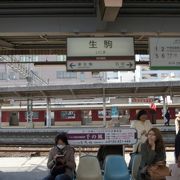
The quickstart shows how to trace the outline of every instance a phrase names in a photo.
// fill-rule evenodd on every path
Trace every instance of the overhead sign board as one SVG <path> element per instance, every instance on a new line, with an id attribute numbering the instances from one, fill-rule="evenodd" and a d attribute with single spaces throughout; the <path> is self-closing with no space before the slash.
<path id="1" fill-rule="evenodd" d="M 134 56 L 134 43 L 133 38 L 129 37 L 111 37 L 103 38 L 105 37 L 101 38 L 68 38 L 67 41 L 67 56 L 70 57 L 88 57 L 107 56 Z"/>
<path id="2" fill-rule="evenodd" d="M 67 41 L 67 70 L 72 71 L 81 71 L 106 70 L 134 70 L 135 68 L 134 44 L 133 38 L 129 37 L 108 37 L 104 38 L 68 38 Z"/>
<path id="3" fill-rule="evenodd" d="M 175 37 L 171 38 L 165 37 L 157 38 L 159 37 L 154 37 L 149 39 L 150 57 L 150 59 L 151 69 L 168 70 L 172 70 L 172 69 L 176 70 L 180 69 L 180 37 Z"/>
<path id="4" fill-rule="evenodd" d="M 153 99 L 151 98 L 132 98 L 131 101 L 131 103 L 152 103 L 153 101 Z"/>
<path id="5" fill-rule="evenodd" d="M 81 146 L 86 145 L 110 145 L 129 144 L 135 144 L 137 141 L 137 133 L 136 129 L 132 128 L 81 128 L 77 129 L 72 129 L 68 131 L 67 130 L 69 143 L 76 146 L 81 145 Z"/>
<path id="6" fill-rule="evenodd" d="M 179 105 L 180 101 L 180 97 L 172 97 L 172 103 L 178 103 Z"/>
<path id="7" fill-rule="evenodd" d="M 110 99 L 110 104 L 113 104 L 111 105 L 116 104 L 128 104 L 129 102 L 129 98 L 116 97 L 118 98 L 114 99 Z"/>

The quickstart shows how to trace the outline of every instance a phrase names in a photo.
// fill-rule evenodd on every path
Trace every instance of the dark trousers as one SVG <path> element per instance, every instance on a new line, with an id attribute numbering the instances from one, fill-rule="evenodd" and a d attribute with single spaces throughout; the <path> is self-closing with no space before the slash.
<path id="1" fill-rule="evenodd" d="M 55 177 L 51 175 L 46 176 L 48 177 L 43 178 L 43 180 L 73 180 L 73 179 L 69 177 L 70 176 L 63 174 L 59 174 L 61 175 L 58 175 Z"/>

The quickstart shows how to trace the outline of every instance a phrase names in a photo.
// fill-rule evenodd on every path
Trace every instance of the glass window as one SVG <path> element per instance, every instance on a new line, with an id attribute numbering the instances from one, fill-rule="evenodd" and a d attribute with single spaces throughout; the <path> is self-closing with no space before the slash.
<path id="1" fill-rule="evenodd" d="M 66 61 L 66 55 L 57 55 L 57 61 L 63 62 Z"/>
<path id="2" fill-rule="evenodd" d="M 25 75 L 23 75 L 19 73 L 19 79 L 22 80 L 26 79 Z"/>
<path id="3" fill-rule="evenodd" d="M 33 114 L 32 118 L 35 119 L 39 119 L 39 112 L 33 112 Z M 25 117 L 27 120 L 27 112 L 25 112 Z"/>
<path id="4" fill-rule="evenodd" d="M 96 72 L 92 72 L 92 78 L 103 80 L 105 76 L 105 73 L 107 72 L 98 72 L 94 71 Z"/>
<path id="5" fill-rule="evenodd" d="M 175 77 L 178 78 L 180 78 L 180 73 L 175 73 Z"/>
<path id="6" fill-rule="evenodd" d="M 7 78 L 7 76 L 5 72 L 0 72 L 0 80 L 6 80 Z"/>
<path id="7" fill-rule="evenodd" d="M 84 72 L 80 72 L 80 76 L 79 76 L 81 81 L 84 82 L 85 80 L 85 76 Z"/>
<path id="8" fill-rule="evenodd" d="M 20 56 L 19 58 L 21 62 L 38 62 L 38 56 L 36 55 L 32 55 L 28 56 L 30 55 L 26 55 L 24 56 Z"/>
<path id="9" fill-rule="evenodd" d="M 75 72 L 71 72 L 61 71 L 57 71 L 56 74 L 57 79 L 66 79 L 77 78 L 77 73 Z"/>
<path id="10" fill-rule="evenodd" d="M 61 114 L 61 119 L 75 119 L 76 117 L 75 111 L 61 111 L 60 114 L 61 112 L 60 116 Z"/>
<path id="11" fill-rule="evenodd" d="M 39 112 L 33 112 L 33 119 L 39 119 Z"/>
<path id="12" fill-rule="evenodd" d="M 98 110 L 98 118 L 103 118 L 103 114 L 104 114 L 103 110 Z M 111 118 L 111 110 L 107 109 L 106 112 L 106 118 Z"/>
<path id="13" fill-rule="evenodd" d="M 9 79 L 12 80 L 16 80 L 17 78 L 15 72 L 10 72 L 9 75 Z"/>
<path id="14" fill-rule="evenodd" d="M 100 78 L 100 72 L 92 72 L 92 77 L 95 78 Z"/>
<path id="15" fill-rule="evenodd" d="M 116 71 L 112 72 L 107 72 L 107 79 L 109 80 L 113 80 L 118 79 L 118 72 Z"/>

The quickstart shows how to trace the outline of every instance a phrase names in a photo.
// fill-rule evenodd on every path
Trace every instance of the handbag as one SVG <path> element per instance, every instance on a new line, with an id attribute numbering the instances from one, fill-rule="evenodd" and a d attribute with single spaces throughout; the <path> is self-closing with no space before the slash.
<path id="1" fill-rule="evenodd" d="M 141 145 L 141 143 L 139 143 L 135 152 L 130 153 L 130 161 L 129 162 L 128 169 L 131 175 L 132 171 L 132 168 L 133 162 L 136 156 L 137 155 L 141 154 L 139 153 Z"/>
<path id="2" fill-rule="evenodd" d="M 170 171 L 168 167 L 164 164 L 165 165 L 160 165 L 154 164 L 156 165 L 152 165 L 147 168 L 147 172 L 151 180 L 165 180 L 166 178 L 166 176 L 170 176 Z"/>
<path id="3" fill-rule="evenodd" d="M 65 173 L 65 169 L 64 165 L 60 164 L 62 165 L 59 165 L 55 164 L 50 170 L 50 174 L 55 177 L 60 174 L 64 174 Z"/>

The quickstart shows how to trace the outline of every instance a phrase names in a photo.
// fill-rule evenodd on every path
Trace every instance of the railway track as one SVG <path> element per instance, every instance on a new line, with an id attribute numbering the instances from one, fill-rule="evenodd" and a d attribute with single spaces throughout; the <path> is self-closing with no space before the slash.
<path id="1" fill-rule="evenodd" d="M 37 153 L 48 153 L 50 149 L 53 146 L 38 146 L 40 147 L 36 146 L 26 145 L 27 146 L 21 145 L 23 146 L 5 146 L 5 145 L 0 147 L 0 152 L 13 152 L 30 153 L 32 152 Z M 97 152 L 99 147 L 76 147 L 75 150 L 78 154 L 79 152 L 86 153 L 95 153 Z M 169 144 L 167 145 L 166 143 L 165 147 L 166 145 L 166 150 L 167 152 L 172 151 L 174 151 L 174 144 Z M 132 152 L 132 146 L 128 145 L 126 145 L 125 148 L 125 152 Z"/>
<path id="2" fill-rule="evenodd" d="M 48 153 L 50 148 L 54 145 L 54 138 L 58 132 L 65 130 L 63 128 L 59 128 L 37 129 L 23 129 L 17 128 L 19 129 L 0 129 L 0 153 L 9 153 L 13 155 L 13 153 L 20 154 L 26 154 L 26 152 L 28 156 L 35 155 L 39 156 L 39 155 L 43 154 L 43 155 Z M 173 127 L 167 128 L 169 127 L 159 127 L 163 136 L 166 146 L 166 151 L 174 151 L 175 132 Z M 77 153 L 95 153 L 98 151 L 98 147 L 93 147 L 93 145 L 90 146 L 92 147 L 78 147 L 80 146 L 75 147 Z M 125 152 L 132 152 L 132 146 L 126 144 L 125 148 Z"/>

